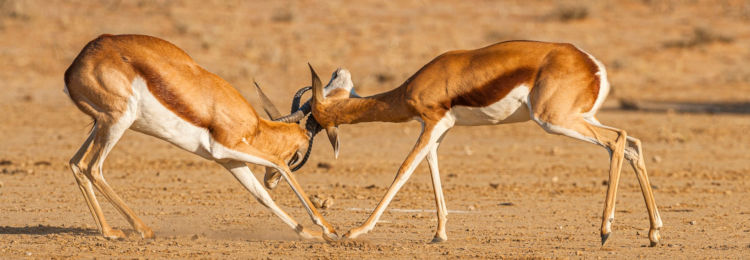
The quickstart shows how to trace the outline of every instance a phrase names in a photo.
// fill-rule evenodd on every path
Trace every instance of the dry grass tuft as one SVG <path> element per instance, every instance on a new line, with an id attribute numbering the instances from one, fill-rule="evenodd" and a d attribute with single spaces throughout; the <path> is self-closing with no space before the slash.
<path id="1" fill-rule="evenodd" d="M 683 39 L 668 41 L 663 43 L 663 47 L 668 48 L 691 48 L 706 45 L 713 43 L 730 43 L 734 41 L 735 38 L 715 33 L 706 28 L 695 27 L 691 35 Z"/>
<path id="2" fill-rule="evenodd" d="M 564 22 L 568 22 L 582 20 L 588 18 L 589 14 L 589 9 L 585 6 L 576 5 L 578 6 L 559 6 L 553 11 L 545 17 L 545 20 L 550 20 Z"/>

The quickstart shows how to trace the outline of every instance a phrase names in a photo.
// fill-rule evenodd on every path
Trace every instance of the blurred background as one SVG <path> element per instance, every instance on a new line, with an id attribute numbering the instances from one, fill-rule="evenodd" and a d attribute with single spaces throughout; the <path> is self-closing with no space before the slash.
<path id="1" fill-rule="evenodd" d="M 448 50 L 477 48 L 502 41 L 520 39 L 573 43 L 605 63 L 613 90 L 600 115 L 601 121 L 623 128 L 643 140 L 656 197 L 665 222 L 665 246 L 651 251 L 644 247 L 648 226 L 638 183 L 625 165 L 612 250 L 622 257 L 654 256 L 671 257 L 675 254 L 747 256 L 750 234 L 749 184 L 750 114 L 750 1 L 743 0 L 457 1 L 244 1 L 222 0 L 182 1 L 66 1 L 0 0 L 0 208 L 0 241 L 12 239 L 16 244 L 0 242 L 1 253 L 13 256 L 53 256 L 61 254 L 69 256 L 139 256 L 139 246 L 151 247 L 153 257 L 209 255 L 216 257 L 228 252 L 228 245 L 251 257 L 264 254 L 326 257 L 333 253 L 364 257 L 427 257 L 443 255 L 491 257 L 512 256 L 611 256 L 613 251 L 598 251 L 598 219 L 604 196 L 608 156 L 601 148 L 545 133 L 532 123 L 493 127 L 455 128 L 441 148 L 440 160 L 449 208 L 476 213 L 451 215 L 448 244 L 426 246 L 434 230 L 434 213 L 387 213 L 382 223 L 368 236 L 372 241 L 327 245 L 296 241 L 292 231 L 255 202 L 221 167 L 149 137 L 128 133 L 104 165 L 108 181 L 161 237 L 150 245 L 99 241 L 96 229 L 66 163 L 84 139 L 91 120 L 75 108 L 63 93 L 63 72 L 86 43 L 101 34 L 147 34 L 165 39 L 187 51 L 200 65 L 230 82 L 253 104 L 259 104 L 251 82 L 256 79 L 279 108 L 288 108 L 294 91 L 311 83 L 307 63 L 313 64 L 325 83 L 337 67 L 350 69 L 357 93 L 369 95 L 395 88 L 434 57 Z M 418 124 L 372 124 L 342 127 L 342 156 L 334 162 L 330 145 L 321 137 L 300 178 L 308 193 L 335 197 L 337 205 L 324 213 L 342 234 L 365 219 L 369 211 L 383 194 L 419 132 Z M 434 208 L 427 168 L 422 165 L 391 207 Z M 309 226 L 299 203 L 286 186 L 273 192 L 276 200 Z M 100 195 L 106 214 L 114 225 L 129 230 L 126 224 Z M 185 251 L 169 252 L 172 243 L 180 243 Z M 65 241 L 74 241 L 84 251 L 69 248 Z"/>
<path id="2" fill-rule="evenodd" d="M 147 34 L 171 41 L 188 52 L 198 63 L 229 81 L 238 88 L 248 90 L 253 78 L 268 88 L 270 96 L 284 103 L 293 90 L 310 83 L 305 63 L 314 64 L 322 74 L 328 75 L 337 67 L 349 68 L 360 93 L 369 94 L 393 88 L 434 57 L 448 50 L 477 48 L 505 40 L 524 39 L 572 43 L 591 53 L 607 66 L 615 91 L 610 98 L 638 98 L 660 100 L 725 101 L 749 99 L 750 68 L 745 64 L 750 57 L 750 3 L 745 1 L 400 1 L 199 1 L 33 1 L 1 0 L 1 31 L 0 74 L 6 91 L 2 98 L 7 102 L 26 95 L 42 98 L 47 102 L 64 99 L 57 91 L 62 85 L 61 74 L 85 43 L 101 34 Z"/>

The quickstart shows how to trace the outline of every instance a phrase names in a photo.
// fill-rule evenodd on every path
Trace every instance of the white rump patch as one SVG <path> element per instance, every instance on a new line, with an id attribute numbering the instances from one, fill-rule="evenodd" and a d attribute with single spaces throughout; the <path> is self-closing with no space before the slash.
<path id="1" fill-rule="evenodd" d="M 606 70 L 603 64 L 590 54 L 581 49 L 576 47 L 577 49 L 585 54 L 597 65 L 598 69 L 597 73 L 595 75 L 599 77 L 600 84 L 599 89 L 596 100 L 591 110 L 583 114 L 583 118 L 593 118 L 594 115 L 602 105 L 607 97 L 610 90 L 610 86 L 609 84 Z"/>
<path id="2" fill-rule="evenodd" d="M 526 121 L 530 119 L 530 113 L 525 103 L 527 102 L 530 89 L 527 85 L 521 85 L 516 87 L 500 100 L 494 103 L 484 107 L 455 106 L 450 110 L 454 113 L 456 120 L 456 125 L 466 125 L 470 126 L 479 125 L 491 125 Z"/>

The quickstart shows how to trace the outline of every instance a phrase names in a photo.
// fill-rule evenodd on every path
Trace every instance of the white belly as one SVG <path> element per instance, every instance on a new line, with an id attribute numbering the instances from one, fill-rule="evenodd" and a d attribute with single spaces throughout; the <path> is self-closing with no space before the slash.
<path id="1" fill-rule="evenodd" d="M 137 77 L 132 81 L 132 86 L 134 95 L 129 100 L 129 113 L 135 113 L 135 120 L 130 128 L 136 131 L 165 140 L 183 149 L 194 153 L 208 159 L 212 157 L 210 151 L 210 135 L 206 129 L 194 125 L 184 120 L 161 104 L 152 94 L 149 90 L 144 79 Z"/>
<path id="2" fill-rule="evenodd" d="M 528 99 L 529 91 L 529 87 L 522 85 L 515 88 L 502 99 L 494 103 L 484 107 L 454 106 L 450 111 L 455 115 L 456 121 L 456 125 L 464 125 L 468 126 L 501 124 L 519 122 L 530 120 L 530 115 L 528 107 L 526 103 Z"/>

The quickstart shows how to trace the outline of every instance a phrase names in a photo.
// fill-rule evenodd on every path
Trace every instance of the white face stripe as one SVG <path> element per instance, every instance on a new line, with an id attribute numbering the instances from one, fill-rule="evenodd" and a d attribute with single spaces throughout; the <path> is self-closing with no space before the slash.
<path id="1" fill-rule="evenodd" d="M 331 91 L 335 89 L 342 88 L 349 92 L 351 97 L 359 97 L 354 91 L 353 87 L 353 83 L 351 79 L 351 75 L 349 71 L 345 69 L 339 68 L 333 73 L 331 78 L 328 84 L 324 88 L 324 96 L 327 96 Z"/>
<path id="2" fill-rule="evenodd" d="M 494 103 L 484 107 L 453 106 L 452 110 L 455 116 L 456 125 L 488 125 L 521 122 L 529 120 L 529 113 L 526 111 L 527 107 L 523 105 L 527 102 L 530 90 L 530 88 L 524 84 L 514 88 L 502 99 Z"/>

